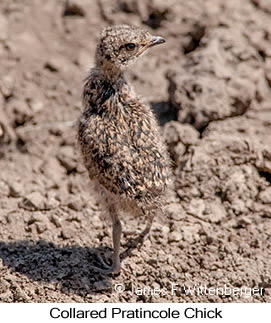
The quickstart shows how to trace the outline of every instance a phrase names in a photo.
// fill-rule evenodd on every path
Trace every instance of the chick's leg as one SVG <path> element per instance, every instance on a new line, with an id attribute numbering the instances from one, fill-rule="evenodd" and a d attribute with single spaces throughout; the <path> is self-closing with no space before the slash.
<path id="1" fill-rule="evenodd" d="M 112 267 L 112 273 L 116 273 L 116 274 L 120 272 L 121 265 L 120 262 L 120 242 L 122 229 L 120 220 L 118 219 L 114 221 L 113 226 L 112 234 L 113 240 L 113 246 L 114 250 L 113 257 L 112 262 L 113 260 Z"/>
<path id="2" fill-rule="evenodd" d="M 94 267 L 96 266 L 91 266 L 92 269 L 101 273 L 106 274 L 117 274 L 119 273 L 121 268 L 120 257 L 120 241 L 121 237 L 122 229 L 121 223 L 116 212 L 115 207 L 110 207 L 109 210 L 110 215 L 112 219 L 113 224 L 112 231 L 113 246 L 114 252 L 113 250 L 112 266 L 108 266 L 105 262 L 100 254 L 98 252 L 96 255 L 98 259 L 104 268 Z"/>
<path id="3" fill-rule="evenodd" d="M 145 229 L 141 231 L 139 230 L 132 231 L 128 231 L 128 234 L 137 234 L 137 237 L 128 241 L 126 246 L 126 250 L 122 252 L 121 257 L 123 259 L 130 255 L 132 251 L 136 248 L 140 248 L 143 244 L 147 237 L 149 236 L 153 221 L 153 219 L 156 213 L 156 209 L 151 209 L 153 210 L 149 210 L 146 212 L 146 217 L 147 223 Z M 141 211 L 144 213 L 145 215 L 145 212 Z M 126 233 L 127 235 L 127 230 Z"/>
<path id="4" fill-rule="evenodd" d="M 153 220 L 155 213 L 153 212 L 148 212 L 146 217 L 147 219 L 147 223 L 145 229 L 141 230 L 123 230 L 123 234 L 126 235 L 138 235 L 140 237 L 144 240 L 150 232 L 152 226 Z M 143 213 L 145 213 L 144 211 Z"/>

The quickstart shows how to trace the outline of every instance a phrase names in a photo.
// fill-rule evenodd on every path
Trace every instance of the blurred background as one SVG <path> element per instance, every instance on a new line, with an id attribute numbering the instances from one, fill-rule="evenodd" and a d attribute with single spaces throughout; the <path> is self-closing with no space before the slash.
<path id="1" fill-rule="evenodd" d="M 0 239 L 0 301 L 5 302 L 127 302 L 271 302 L 271 297 L 271 126 L 271 2 L 267 0 L 167 0 L 46 0 L 1 0 L 0 5 Z M 102 203 L 94 198 L 92 187 L 81 161 L 76 142 L 76 122 L 81 112 L 81 96 L 83 80 L 93 65 L 96 42 L 100 32 L 106 25 L 122 23 L 136 25 L 147 29 L 153 34 L 165 37 L 167 42 L 146 54 L 127 74 L 137 92 L 152 108 L 158 119 L 173 162 L 174 180 L 174 194 L 168 198 L 168 217 L 156 219 L 151 239 L 146 241 L 139 252 L 135 251 L 123 261 L 126 268 L 113 282 L 125 282 L 126 293 L 118 294 L 112 290 L 112 280 L 89 270 L 89 265 L 95 263 L 94 248 L 102 248 L 106 257 L 111 258 L 111 227 L 102 217 Z M 182 286 L 207 285 L 211 287 L 262 287 L 265 293 L 253 297 L 235 296 L 185 295 L 182 288 L 175 295 L 170 294 L 171 283 L 178 283 Z M 159 295 L 136 295 L 130 292 L 134 283 L 138 287 L 162 288 L 170 292 Z M 130 219 L 124 215 L 123 223 L 135 227 L 144 226 L 144 219 Z"/>

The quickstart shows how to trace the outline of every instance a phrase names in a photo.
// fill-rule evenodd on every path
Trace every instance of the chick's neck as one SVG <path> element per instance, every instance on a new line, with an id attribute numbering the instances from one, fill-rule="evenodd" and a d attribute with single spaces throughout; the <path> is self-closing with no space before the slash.
<path id="1" fill-rule="evenodd" d="M 123 72 L 121 68 L 117 65 L 110 62 L 104 59 L 97 59 L 96 57 L 96 67 L 103 79 L 113 85 L 114 83 L 118 83 L 118 80 L 123 79 Z"/>

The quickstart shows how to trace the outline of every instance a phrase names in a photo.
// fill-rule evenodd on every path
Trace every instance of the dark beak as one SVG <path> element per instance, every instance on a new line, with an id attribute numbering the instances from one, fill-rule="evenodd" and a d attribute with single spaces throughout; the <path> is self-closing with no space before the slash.
<path id="1" fill-rule="evenodd" d="M 137 57 L 141 55 L 143 52 L 149 48 L 159 44 L 165 43 L 166 41 L 163 37 L 157 36 L 153 36 L 150 42 L 148 43 L 137 52 L 136 55 Z"/>
<path id="2" fill-rule="evenodd" d="M 149 47 L 150 47 L 160 44 L 165 43 L 166 41 L 163 37 L 157 36 L 153 36 L 151 41 L 148 46 Z"/>

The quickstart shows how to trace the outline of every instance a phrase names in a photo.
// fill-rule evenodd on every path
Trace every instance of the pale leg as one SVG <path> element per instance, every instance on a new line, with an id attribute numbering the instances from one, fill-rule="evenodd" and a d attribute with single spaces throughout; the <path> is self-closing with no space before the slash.
<path id="1" fill-rule="evenodd" d="M 94 270 L 104 274 L 117 274 L 119 273 L 121 268 L 120 257 L 120 244 L 122 229 L 121 223 L 118 217 L 116 210 L 114 206 L 110 206 L 109 209 L 110 216 L 112 220 L 113 224 L 112 230 L 113 250 L 112 266 L 108 266 L 103 259 L 98 251 L 96 255 L 100 262 L 105 268 L 101 268 L 94 266 L 89 267 L 93 269 L 95 269 Z"/>

